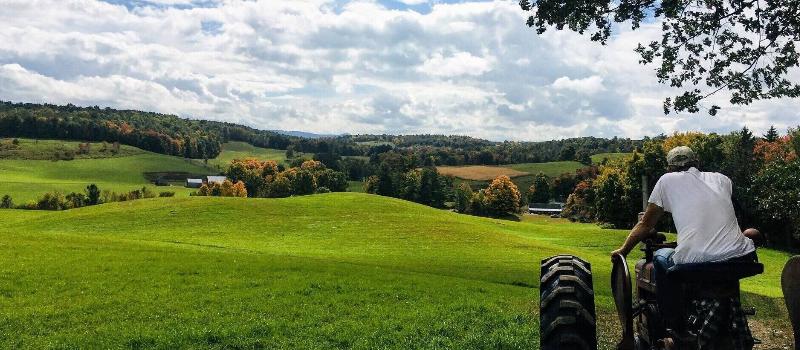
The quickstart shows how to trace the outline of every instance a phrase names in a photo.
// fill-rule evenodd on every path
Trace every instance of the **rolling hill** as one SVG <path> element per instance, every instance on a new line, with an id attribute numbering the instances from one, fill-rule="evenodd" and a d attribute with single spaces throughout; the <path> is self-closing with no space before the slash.
<path id="1" fill-rule="evenodd" d="M 209 160 L 209 165 L 213 166 L 218 169 L 223 169 L 228 166 L 231 161 L 235 159 L 255 158 L 261 160 L 273 160 L 279 163 L 286 163 L 286 151 L 284 150 L 273 149 L 257 147 L 244 142 L 227 142 L 222 145 L 222 150 L 217 158 Z M 304 154 L 297 152 L 296 155 L 301 158 Z"/>
<path id="2" fill-rule="evenodd" d="M 593 262 L 602 348 L 611 349 L 617 333 L 608 283 L 610 266 L 608 253 L 622 241 L 626 233 L 561 220 L 529 217 L 517 222 L 466 216 L 390 198 L 354 193 L 334 193 L 282 199 L 191 198 L 160 198 L 108 204 L 59 212 L 0 210 L 0 274 L 5 282 L 0 288 L 0 348 L 358 348 L 538 348 L 538 266 L 540 259 L 558 253 L 575 253 Z M 760 254 L 768 272 L 744 282 L 745 302 L 758 305 L 759 315 L 752 321 L 757 337 L 777 347 L 787 344 L 788 324 L 780 298 L 779 271 L 789 255 L 764 249 Z"/>
<path id="3" fill-rule="evenodd" d="M 55 154 L 77 149 L 78 142 L 47 140 L 36 141 L 21 139 L 18 148 L 0 154 L 0 196 L 8 194 L 19 204 L 36 199 L 46 192 L 59 191 L 63 193 L 80 192 L 90 183 L 95 183 L 103 190 L 126 192 L 148 186 L 157 191 L 173 191 L 182 196 L 187 196 L 192 190 L 183 187 L 180 183 L 167 187 L 157 187 L 152 185 L 145 175 L 155 173 L 216 174 L 215 170 L 203 166 L 201 162 L 144 151 L 131 146 L 121 146 L 119 153 L 102 152 L 98 151 L 103 147 L 101 143 L 92 143 L 89 155 L 76 155 L 74 160 L 56 160 Z"/>
<path id="4" fill-rule="evenodd" d="M 90 183 L 95 183 L 103 190 L 126 192 L 146 186 L 150 187 L 155 191 L 174 191 L 179 196 L 186 196 L 194 190 L 182 186 L 182 179 L 190 175 L 210 175 L 220 173 L 233 159 L 252 158 L 285 162 L 285 151 L 257 147 L 241 142 L 231 142 L 223 144 L 223 150 L 217 158 L 208 160 L 208 166 L 202 160 L 188 159 L 148 152 L 131 146 L 121 145 L 119 152 L 100 151 L 108 146 L 101 143 L 91 143 L 89 154 L 74 154 L 80 143 L 76 141 L 19 139 L 19 144 L 14 147 L 0 147 L 0 196 L 9 194 L 18 205 L 35 199 L 47 192 L 58 191 L 63 193 L 80 192 Z M 172 186 L 166 187 L 151 186 L 152 180 L 161 175 L 173 178 Z M 64 157 L 69 152 L 71 160 L 56 160 Z M 4 140 L 3 145 L 10 146 L 10 140 Z M 298 152 L 298 156 L 304 155 Z"/>

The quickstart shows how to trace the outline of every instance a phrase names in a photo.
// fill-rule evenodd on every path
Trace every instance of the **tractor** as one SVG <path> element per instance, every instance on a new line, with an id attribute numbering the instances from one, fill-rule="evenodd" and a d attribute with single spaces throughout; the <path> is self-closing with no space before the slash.
<path id="1" fill-rule="evenodd" d="M 676 265 L 666 273 L 677 285 L 680 292 L 678 303 L 676 322 L 666 324 L 656 297 L 658 288 L 653 277 L 653 255 L 660 248 L 675 248 L 676 243 L 667 243 L 665 235 L 655 233 L 642 242 L 644 257 L 635 264 L 636 278 L 632 281 L 626 259 L 619 255 L 612 257 L 611 287 L 622 329 L 622 338 L 616 347 L 622 350 L 669 349 L 724 349 L 751 348 L 760 341 L 751 337 L 753 343 L 735 346 L 732 332 L 736 325 L 730 322 L 736 319 L 745 319 L 743 331 L 749 335 L 745 316 L 754 314 L 755 310 L 730 305 L 739 302 L 740 293 L 739 284 L 741 279 L 761 274 L 764 269 L 762 263 L 749 261 Z M 542 260 L 541 264 L 540 297 L 540 341 L 542 350 L 597 349 L 596 319 L 591 265 L 586 261 L 572 255 L 558 255 Z M 794 257 L 788 262 L 783 273 L 782 282 L 787 305 L 794 327 L 796 344 L 800 319 L 800 257 Z M 716 309 L 722 319 L 732 326 L 714 330 L 711 339 L 705 338 L 702 329 L 709 325 L 695 316 L 699 300 L 711 300 L 724 304 Z M 739 310 L 741 315 L 732 315 L 730 310 Z M 634 284 L 636 289 L 635 299 L 632 293 Z M 800 345 L 794 345 L 796 349 L 800 350 Z"/>

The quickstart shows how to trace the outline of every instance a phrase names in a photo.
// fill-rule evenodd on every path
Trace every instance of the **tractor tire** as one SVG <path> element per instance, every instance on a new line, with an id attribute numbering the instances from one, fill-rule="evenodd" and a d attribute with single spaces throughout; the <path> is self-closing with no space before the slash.
<path id="1" fill-rule="evenodd" d="M 542 350 L 596 350 L 597 346 L 595 305 L 592 280 L 591 265 L 587 262 L 576 257 L 568 255 L 558 255 L 543 260 L 541 264 L 540 297 L 540 344 Z"/>

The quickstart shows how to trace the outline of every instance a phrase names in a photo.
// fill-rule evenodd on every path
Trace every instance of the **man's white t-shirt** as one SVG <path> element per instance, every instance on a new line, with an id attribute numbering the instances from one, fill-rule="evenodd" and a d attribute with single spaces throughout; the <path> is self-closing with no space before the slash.
<path id="1" fill-rule="evenodd" d="M 648 201 L 671 213 L 678 233 L 678 243 L 673 259 L 676 264 L 714 262 L 747 255 L 755 250 L 752 240 L 744 236 L 738 224 L 731 199 L 732 193 L 732 181 L 722 173 L 702 172 L 693 167 L 686 171 L 667 173 L 658 180 Z"/>

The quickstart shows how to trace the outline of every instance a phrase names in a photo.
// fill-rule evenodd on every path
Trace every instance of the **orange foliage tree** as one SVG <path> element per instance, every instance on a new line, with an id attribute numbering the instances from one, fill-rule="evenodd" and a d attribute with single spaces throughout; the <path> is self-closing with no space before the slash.
<path id="1" fill-rule="evenodd" d="M 520 209 L 521 194 L 517 187 L 508 176 L 502 175 L 494 179 L 487 189 L 484 190 L 484 201 L 489 212 L 494 215 L 501 216 L 512 215 L 518 213 Z"/>

